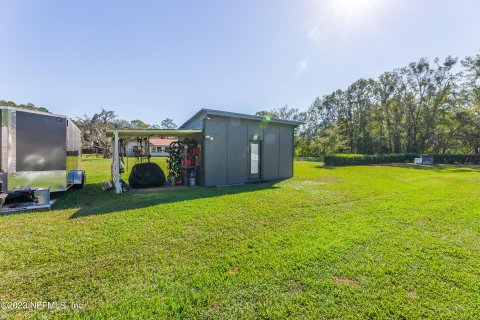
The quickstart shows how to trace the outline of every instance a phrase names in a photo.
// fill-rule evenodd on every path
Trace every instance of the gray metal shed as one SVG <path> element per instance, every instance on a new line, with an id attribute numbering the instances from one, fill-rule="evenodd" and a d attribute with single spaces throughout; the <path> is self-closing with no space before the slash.
<path id="1" fill-rule="evenodd" d="M 131 137 L 154 137 L 163 136 L 192 137 L 202 145 L 202 159 L 199 174 L 200 185 L 209 186 L 214 186 L 289 178 L 293 176 L 294 142 L 294 130 L 301 122 L 277 119 L 268 119 L 264 117 L 209 109 L 202 109 L 177 129 L 157 130 L 107 130 L 107 136 L 113 137 L 114 145 L 112 172 L 112 177 L 117 193 L 121 193 L 119 153 L 118 142 L 120 138 Z"/>
<path id="2" fill-rule="evenodd" d="M 296 121 L 273 119 L 268 119 L 264 117 L 207 109 L 202 109 L 182 125 L 179 129 L 192 129 L 203 130 L 203 180 L 205 186 L 212 186 L 243 183 L 253 181 L 271 180 L 288 178 L 293 176 L 294 142 L 294 128 L 302 123 Z"/>

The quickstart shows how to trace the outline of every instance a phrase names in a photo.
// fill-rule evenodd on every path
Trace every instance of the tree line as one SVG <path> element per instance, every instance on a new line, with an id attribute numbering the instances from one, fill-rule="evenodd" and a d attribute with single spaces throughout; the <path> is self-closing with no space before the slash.
<path id="1" fill-rule="evenodd" d="M 90 116 L 88 115 L 72 120 L 79 128 L 81 131 L 82 149 L 87 150 L 95 150 L 106 157 L 110 156 L 110 151 L 112 143 L 111 138 L 107 138 L 106 133 L 106 129 L 171 129 L 178 128 L 172 118 L 167 118 L 161 121 L 160 125 L 154 124 L 148 124 L 141 120 L 137 119 L 130 121 L 118 118 L 117 114 L 113 111 L 102 109 L 100 111 Z M 47 108 L 37 106 L 32 103 L 22 104 L 18 104 L 12 101 L 0 100 L 0 106 L 6 106 L 35 111 L 51 113 Z"/>
<path id="2" fill-rule="evenodd" d="M 451 153 L 479 153 L 480 141 L 480 54 L 460 60 L 449 56 L 443 60 L 423 58 L 404 67 L 383 73 L 376 79 L 359 79 L 343 90 L 337 90 L 329 94 L 316 98 L 308 109 L 304 111 L 287 107 L 257 112 L 259 115 L 296 120 L 305 123 L 297 129 L 295 137 L 297 156 L 317 156 L 330 153 L 348 153 L 371 154 L 404 153 L 432 154 Z"/>
<path id="3" fill-rule="evenodd" d="M 36 105 L 32 103 L 22 104 L 18 104 L 12 101 L 2 100 L 0 100 L 0 106 L 4 106 L 13 107 L 17 108 L 30 110 L 35 111 L 45 112 L 49 113 L 49 111 L 47 108 L 36 106 Z"/>
<path id="4" fill-rule="evenodd" d="M 91 116 L 86 115 L 74 121 L 81 131 L 82 141 L 82 149 L 101 151 L 105 158 L 109 156 L 112 143 L 111 138 L 107 138 L 106 133 L 106 129 L 173 129 L 178 127 L 170 117 L 162 120 L 160 125 L 146 123 L 138 119 L 130 121 L 118 118 L 117 114 L 113 111 L 109 111 L 102 108 L 100 112 L 96 113 Z"/>
<path id="5" fill-rule="evenodd" d="M 359 79 L 343 90 L 339 89 L 314 100 L 310 107 L 303 111 L 288 106 L 257 112 L 258 115 L 276 118 L 296 120 L 304 123 L 296 130 L 295 137 L 296 154 L 300 156 L 318 156 L 331 153 L 385 154 L 392 153 L 442 154 L 447 153 L 479 153 L 480 143 L 480 54 L 460 60 L 449 56 L 443 60 L 422 58 L 403 67 L 383 73 L 376 79 Z M 103 109 L 90 116 L 86 115 L 74 121 L 82 132 L 82 144 L 84 148 L 97 148 L 107 152 L 112 144 L 105 134 L 106 129 L 121 129 L 176 128 L 174 121 L 168 118 L 162 121 L 160 125 L 146 123 L 140 120 L 127 121 L 119 118 L 115 112 Z M 10 106 L 32 110 L 48 112 L 46 108 L 36 106 L 32 103 L 22 104 L 0 100 L 0 105 Z"/>

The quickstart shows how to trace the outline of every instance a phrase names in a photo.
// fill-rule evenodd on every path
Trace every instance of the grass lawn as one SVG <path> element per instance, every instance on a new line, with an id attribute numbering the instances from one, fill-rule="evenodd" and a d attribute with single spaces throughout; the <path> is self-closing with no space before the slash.
<path id="1" fill-rule="evenodd" d="M 450 166 L 416 167 L 412 165 L 392 165 L 327 168 L 318 162 L 296 161 L 295 177 L 286 181 L 217 188 L 198 188 L 146 194 L 116 194 L 101 191 L 97 183 L 109 177 L 110 161 L 86 158 L 82 163 L 87 172 L 89 185 L 83 190 L 74 190 L 59 196 L 54 211 L 0 216 L 0 301 L 35 301 L 66 302 L 65 308 L 23 310 L 0 308 L 0 318 L 6 317 L 113 318 L 274 318 L 343 318 L 480 318 L 480 167 Z M 70 303 L 80 303 L 83 309 L 73 310 Z"/>

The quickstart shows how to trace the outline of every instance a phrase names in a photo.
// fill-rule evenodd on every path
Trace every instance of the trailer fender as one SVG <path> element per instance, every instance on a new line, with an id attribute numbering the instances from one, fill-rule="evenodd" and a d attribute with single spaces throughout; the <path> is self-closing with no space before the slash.
<path id="1" fill-rule="evenodd" d="M 70 186 L 77 186 L 81 188 L 83 188 L 85 184 L 86 180 L 86 176 L 85 171 L 81 170 L 72 170 L 68 172 L 67 183 Z"/>

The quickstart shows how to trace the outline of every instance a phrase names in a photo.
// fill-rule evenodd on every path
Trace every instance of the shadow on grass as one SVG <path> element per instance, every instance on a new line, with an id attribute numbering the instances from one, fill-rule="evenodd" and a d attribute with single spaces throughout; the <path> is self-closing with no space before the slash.
<path id="1" fill-rule="evenodd" d="M 334 170 L 335 168 L 342 167 L 346 167 L 344 166 L 338 166 L 322 165 L 318 165 L 314 167 L 316 168 L 330 170 Z"/>
<path id="2" fill-rule="evenodd" d="M 198 199 L 210 198 L 228 195 L 279 188 L 274 185 L 279 181 L 266 182 L 219 187 L 197 187 L 189 189 L 170 190 L 147 193 L 134 193 L 128 192 L 118 195 L 112 191 L 102 191 L 98 184 L 93 184 L 87 185 L 83 190 L 72 190 L 65 194 L 61 195 L 58 199 L 54 209 L 59 210 L 77 209 L 70 218 L 76 218 L 94 215 L 101 215 L 120 211 L 144 208 L 161 204 L 166 204 L 186 201 Z"/>
<path id="3" fill-rule="evenodd" d="M 324 158 L 322 157 L 295 157 L 294 161 L 300 161 L 317 162 L 323 162 L 324 160 Z"/>

